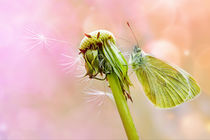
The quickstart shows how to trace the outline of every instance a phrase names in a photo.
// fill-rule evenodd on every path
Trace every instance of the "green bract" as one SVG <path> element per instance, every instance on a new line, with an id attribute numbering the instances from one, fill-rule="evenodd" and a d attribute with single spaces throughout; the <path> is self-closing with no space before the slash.
<path id="1" fill-rule="evenodd" d="M 129 92 L 129 87 L 131 83 L 128 76 L 128 66 L 127 62 L 124 57 L 118 49 L 117 50 L 115 39 L 112 33 L 109 32 L 105 30 L 98 30 L 86 35 L 81 42 L 79 50 L 83 55 L 84 59 L 86 63 L 85 64 L 87 73 L 85 74 L 87 75 L 91 78 L 99 79 L 97 76 L 98 74 L 105 75 L 105 79 L 106 78 L 108 74 L 115 73 L 119 79 L 124 93 L 125 93 L 126 97 L 130 98 L 128 94 Z"/>

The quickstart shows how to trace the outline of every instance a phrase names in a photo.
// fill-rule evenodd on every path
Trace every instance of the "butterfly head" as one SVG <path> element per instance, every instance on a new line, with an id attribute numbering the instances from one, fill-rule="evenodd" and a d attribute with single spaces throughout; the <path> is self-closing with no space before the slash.
<path id="1" fill-rule="evenodd" d="M 134 48 L 133 53 L 140 53 L 141 52 L 141 48 L 137 45 L 135 45 Z"/>
<path id="2" fill-rule="evenodd" d="M 142 52 L 141 48 L 137 45 L 135 46 L 134 47 L 134 48 L 130 58 L 130 64 L 131 64 L 133 69 L 137 69 L 142 63 Z"/>

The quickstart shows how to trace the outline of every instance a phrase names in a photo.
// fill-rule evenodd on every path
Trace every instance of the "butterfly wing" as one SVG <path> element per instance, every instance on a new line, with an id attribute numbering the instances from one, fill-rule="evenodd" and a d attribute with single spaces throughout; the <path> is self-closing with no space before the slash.
<path id="1" fill-rule="evenodd" d="M 135 70 L 137 76 L 143 87 L 145 94 L 154 105 L 160 108 L 171 108 L 183 103 L 192 99 L 200 93 L 200 88 L 196 82 L 192 77 L 192 76 L 180 68 L 174 67 L 166 63 L 159 59 L 149 55 L 143 55 L 141 65 L 140 64 L 136 70 Z"/>

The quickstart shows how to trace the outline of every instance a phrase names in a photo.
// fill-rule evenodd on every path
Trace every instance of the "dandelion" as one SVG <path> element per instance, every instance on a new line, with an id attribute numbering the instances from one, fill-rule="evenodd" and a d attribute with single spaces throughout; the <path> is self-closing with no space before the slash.
<path id="1" fill-rule="evenodd" d="M 138 135 L 128 108 L 127 104 L 126 99 L 130 99 L 132 101 L 130 94 L 129 86 L 132 85 L 128 76 L 128 66 L 127 62 L 124 57 L 118 49 L 117 50 L 115 39 L 112 33 L 109 32 L 105 30 L 99 30 L 85 35 L 84 39 L 81 42 L 79 50 L 85 60 L 86 76 L 89 76 L 90 79 L 104 80 L 108 81 L 114 97 L 115 102 L 126 132 L 127 136 L 129 140 L 134 140 L 138 139 Z"/>

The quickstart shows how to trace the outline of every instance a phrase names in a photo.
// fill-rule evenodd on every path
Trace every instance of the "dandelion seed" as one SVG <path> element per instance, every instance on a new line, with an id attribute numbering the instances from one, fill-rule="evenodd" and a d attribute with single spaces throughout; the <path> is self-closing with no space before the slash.
<path id="1" fill-rule="evenodd" d="M 30 51 L 35 48 L 39 47 L 43 47 L 48 48 L 48 44 L 49 45 L 47 37 L 43 34 L 41 33 L 37 33 L 31 29 L 27 27 L 25 27 L 25 29 L 29 35 L 23 38 L 30 40 L 30 42 L 31 40 L 33 44 L 32 47 L 31 47 L 28 49 L 26 49 L 26 52 Z"/>
<path id="2" fill-rule="evenodd" d="M 92 90 L 88 90 L 83 93 L 88 96 L 86 100 L 87 103 L 95 103 L 95 106 L 99 107 L 97 113 L 99 115 L 101 113 L 103 105 L 104 105 L 105 101 L 105 100 L 107 97 L 113 101 L 114 103 L 114 98 L 112 94 L 113 93 L 109 93 L 102 91 L 91 89 Z"/>
<path id="3" fill-rule="evenodd" d="M 86 101 L 87 103 L 95 101 L 98 101 L 96 100 L 100 98 L 100 96 L 94 96 L 92 97 L 88 97 L 88 99 Z"/>
<path id="4" fill-rule="evenodd" d="M 105 91 L 94 90 L 90 90 L 83 93 L 86 93 L 84 94 L 95 96 L 101 96 L 104 97 L 102 96 L 107 97 L 110 99 L 114 102 L 114 98 L 112 94 L 113 93 L 103 92 Z"/>
<path id="5" fill-rule="evenodd" d="M 26 33 L 27 31 L 27 36 L 22 38 L 26 39 L 32 43 L 32 45 L 27 45 L 28 48 L 25 49 L 25 52 L 28 52 L 32 50 L 37 48 L 48 49 L 50 51 L 52 50 L 49 48 L 56 47 L 55 42 L 58 42 L 67 44 L 71 45 L 70 43 L 66 41 L 60 40 L 53 38 L 50 37 L 46 34 L 34 31 L 32 28 L 26 27 L 25 28 Z"/>
<path id="6" fill-rule="evenodd" d="M 64 54 L 60 54 L 67 60 L 65 60 L 66 62 L 59 64 L 64 67 L 63 70 L 67 74 L 75 70 L 76 69 L 80 71 L 81 72 L 82 65 L 81 60 L 81 56 L 79 56 L 75 58 L 69 55 Z M 83 71 L 84 73 L 84 68 Z"/>

